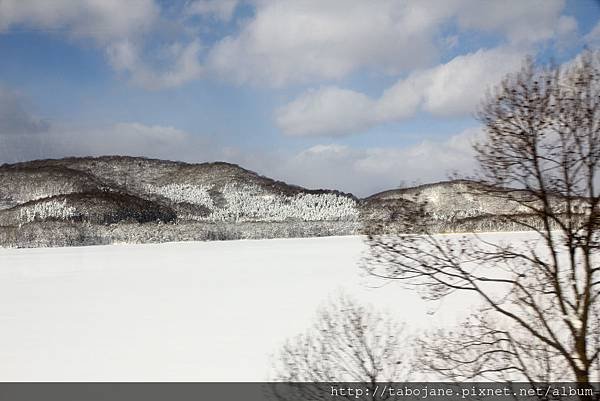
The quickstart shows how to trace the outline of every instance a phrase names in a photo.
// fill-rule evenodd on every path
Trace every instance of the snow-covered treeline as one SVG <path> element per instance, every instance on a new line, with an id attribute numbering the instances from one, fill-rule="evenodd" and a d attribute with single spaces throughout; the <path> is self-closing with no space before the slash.
<path id="1" fill-rule="evenodd" d="M 44 201 L 29 205 L 23 206 L 19 211 L 19 221 L 23 223 L 27 223 L 40 220 L 51 219 L 57 219 L 66 220 L 75 216 L 76 214 L 76 210 L 73 206 L 68 206 L 65 199 L 61 201 L 54 199 Z"/>
<path id="2" fill-rule="evenodd" d="M 439 185 L 426 188 L 409 196 L 404 198 L 425 205 L 425 209 L 429 217 L 440 222 L 452 222 L 460 219 L 471 218 L 492 214 L 497 215 L 516 213 L 529 213 L 527 208 L 515 202 L 509 202 L 487 194 L 483 191 L 475 189 L 464 184 L 456 184 L 448 186 Z"/>
<path id="3" fill-rule="evenodd" d="M 229 183 L 223 187 L 221 193 L 225 201 L 223 207 L 217 207 L 210 196 L 211 187 L 205 185 L 171 184 L 161 187 L 147 186 L 146 190 L 151 193 L 163 196 L 175 202 L 183 202 L 208 207 L 212 212 L 207 216 L 186 216 L 191 219 L 202 221 L 282 221 L 289 219 L 309 221 L 358 219 L 357 202 L 352 198 L 332 193 L 322 193 L 318 194 L 300 193 L 292 196 L 278 195 L 266 192 L 256 185 L 238 185 Z"/>
<path id="4" fill-rule="evenodd" d="M 208 192 L 211 187 L 204 185 L 176 184 L 167 184 L 169 185 L 162 186 L 146 185 L 144 189 L 149 193 L 162 196 L 176 203 L 187 203 L 204 206 L 211 209 L 214 207 L 213 202 Z"/>
<path id="5" fill-rule="evenodd" d="M 77 188 L 69 182 L 64 184 L 48 185 L 29 185 L 24 188 L 20 188 L 22 192 L 28 194 L 19 200 L 23 201 L 37 200 L 43 198 L 50 197 L 63 194 L 67 194 L 77 192 L 79 188 Z"/>
<path id="6" fill-rule="evenodd" d="M 210 217 L 217 221 L 250 221 L 254 220 L 267 221 L 282 221 L 288 219 L 297 219 L 305 221 L 336 220 L 349 219 L 358 217 L 357 205 L 353 199 L 331 193 L 312 194 L 302 193 L 291 196 L 262 195 L 257 192 L 257 188 L 245 186 L 226 185 L 223 191 L 223 195 L 227 203 L 226 207 L 214 210 Z"/>

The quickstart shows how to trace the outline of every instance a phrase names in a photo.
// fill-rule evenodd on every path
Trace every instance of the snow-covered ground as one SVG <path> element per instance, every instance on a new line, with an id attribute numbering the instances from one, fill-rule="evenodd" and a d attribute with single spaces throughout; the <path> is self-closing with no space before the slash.
<path id="1" fill-rule="evenodd" d="M 443 304 L 425 303 L 413 292 L 401 288 L 394 283 L 383 286 L 360 271 L 358 264 L 365 247 L 360 237 L 329 237 L 323 238 L 104 246 L 77 248 L 27 249 L 0 249 L 0 380 L 7 381 L 261 381 L 268 378 L 272 356 L 287 338 L 305 330 L 312 321 L 317 308 L 340 290 L 352 295 L 358 300 L 389 311 L 399 320 L 407 322 L 412 331 L 454 323 L 473 308 L 473 298 L 457 297 L 446 299 Z M 529 234 L 503 233 L 490 236 L 518 240 Z"/>

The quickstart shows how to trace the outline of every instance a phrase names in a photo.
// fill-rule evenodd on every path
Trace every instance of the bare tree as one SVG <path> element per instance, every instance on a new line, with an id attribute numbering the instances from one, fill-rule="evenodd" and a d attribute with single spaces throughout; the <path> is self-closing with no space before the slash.
<path id="1" fill-rule="evenodd" d="M 372 308 L 361 305 L 344 295 L 340 295 L 337 299 L 319 310 L 316 321 L 310 329 L 287 342 L 277 357 L 275 366 L 276 374 L 274 380 L 288 382 L 358 382 L 369 383 L 374 389 L 377 382 L 400 381 L 406 380 L 410 372 L 410 364 L 408 358 L 410 347 L 403 333 L 403 326 L 395 323 L 391 317 L 377 312 Z"/>
<path id="2" fill-rule="evenodd" d="M 587 52 L 568 67 L 539 67 L 529 60 L 522 70 L 505 78 L 483 103 L 478 116 L 484 126 L 485 138 L 474 146 L 479 166 L 477 177 L 481 191 L 514 207 L 515 213 L 496 217 L 521 229 L 535 232 L 530 240 L 501 243 L 485 235 L 453 236 L 436 236 L 428 230 L 422 206 L 407 213 L 405 235 L 367 235 L 371 253 L 364 266 L 368 271 L 381 277 L 397 280 L 420 291 L 427 299 L 441 299 L 455 292 L 469 292 L 477 295 L 483 304 L 481 313 L 467 321 L 458 331 L 434 334 L 422 343 L 424 360 L 430 368 L 446 377 L 466 379 L 576 380 L 581 389 L 589 389 L 590 382 L 598 379 L 600 322 L 599 205 L 598 174 L 600 158 L 600 58 L 599 53 Z"/>

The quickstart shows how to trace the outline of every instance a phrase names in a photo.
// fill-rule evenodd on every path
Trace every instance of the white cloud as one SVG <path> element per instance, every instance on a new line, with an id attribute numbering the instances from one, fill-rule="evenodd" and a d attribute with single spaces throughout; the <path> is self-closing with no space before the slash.
<path id="1" fill-rule="evenodd" d="M 150 66 L 141 58 L 138 47 L 134 43 L 127 41 L 118 42 L 108 46 L 106 50 L 109 61 L 115 70 L 129 74 L 134 83 L 147 89 L 159 89 L 179 86 L 189 81 L 199 78 L 204 72 L 199 60 L 201 48 L 199 41 L 195 40 L 185 45 L 177 42 L 167 47 L 163 53 L 162 58 L 167 60 L 168 69 L 157 69 Z"/>
<path id="2" fill-rule="evenodd" d="M 5 110 L 18 112 L 9 115 L 0 113 L 0 127 L 11 127 L 7 130 L 0 130 L 0 163 L 46 158 L 56 158 L 72 156 L 129 155 L 195 162 L 215 161 L 220 160 L 235 163 L 268 176 L 312 188 L 325 188 L 338 189 L 364 196 L 383 190 L 395 187 L 401 183 L 418 180 L 425 182 L 445 179 L 449 171 L 460 170 L 469 173 L 474 165 L 470 143 L 479 131 L 472 129 L 444 140 L 424 140 L 417 144 L 403 148 L 377 148 L 357 149 L 338 144 L 320 144 L 294 154 L 284 149 L 253 152 L 246 149 L 224 147 L 205 136 L 194 135 L 171 126 L 159 125 L 149 125 L 133 122 L 96 126 L 57 122 L 42 122 L 31 113 L 23 99 L 11 92 L 0 91 L 0 104 Z"/>
<path id="3" fill-rule="evenodd" d="M 113 154 L 134 155 L 181 160 L 193 160 L 215 154 L 215 148 L 201 137 L 195 136 L 171 126 L 142 124 L 137 122 L 119 123 L 93 126 L 40 119 L 32 112 L 32 108 L 25 97 L 11 90 L 0 87 L 0 163 L 5 163 L 43 158 Z"/>
<path id="4" fill-rule="evenodd" d="M 194 162 L 221 161 L 232 162 L 270 177 L 310 188 L 321 188 L 336 189 L 362 196 L 397 187 L 403 183 L 432 182 L 446 179 L 451 172 L 459 171 L 470 175 L 475 165 L 469 141 L 476 135 L 476 130 L 469 130 L 445 140 L 427 140 L 405 148 L 374 148 L 360 149 L 337 144 L 323 144 L 314 146 L 295 154 L 280 150 L 263 151 L 253 153 L 246 150 L 226 148 L 205 139 L 168 126 L 150 126 L 138 123 L 120 123 L 101 127 L 86 127 L 61 124 L 54 126 L 47 132 L 38 134 L 0 135 L 0 163 L 46 158 L 58 158 L 72 156 L 129 155 Z"/>
<path id="5" fill-rule="evenodd" d="M 23 96 L 13 91 L 0 86 L 0 135 L 34 134 L 46 131 L 49 125 L 48 122 L 33 115 L 30 111 Z"/>
<path id="6" fill-rule="evenodd" d="M 445 64 L 434 68 L 428 71 L 429 79 L 424 92 L 424 109 L 435 115 L 458 115 L 472 113 L 479 103 L 486 89 L 499 83 L 503 76 L 518 69 L 524 60 L 525 52 L 500 49 L 482 50 L 466 55 L 459 56 Z"/>
<path id="7" fill-rule="evenodd" d="M 49 124 L 43 132 L 23 131 L 16 135 L 0 135 L 0 163 L 13 162 L 44 158 L 55 158 L 75 156 L 125 155 L 153 157 L 180 160 L 190 157 L 192 147 L 197 153 L 196 158 L 209 153 L 202 153 L 205 148 L 199 139 L 185 132 L 170 126 L 148 125 L 137 123 L 120 123 L 102 126 L 89 126 L 60 123 Z"/>
<path id="8" fill-rule="evenodd" d="M 432 70 L 422 70 L 410 74 L 407 78 L 398 80 L 395 84 L 385 90 L 382 95 L 375 103 L 373 114 L 377 116 L 376 123 L 391 121 L 399 121 L 411 117 L 416 113 L 423 102 L 426 90 L 432 81 Z"/>
<path id="9" fill-rule="evenodd" d="M 154 34 L 157 26 L 161 26 L 161 11 L 155 0 L 25 0 L 1 0 L 0 5 L 0 31 L 13 29 L 38 30 L 61 34 L 77 40 L 89 40 L 105 51 L 109 62 L 117 71 L 127 74 L 135 84 L 151 89 L 177 86 L 199 77 L 202 71 L 199 60 L 200 45 L 198 40 L 191 40 L 184 45 L 181 41 L 171 41 L 163 57 L 159 57 L 163 68 L 155 68 L 145 55 L 144 51 L 148 35 Z"/>
<path id="10" fill-rule="evenodd" d="M 310 90 L 278 111 L 277 124 L 289 135 L 318 135 L 325 131 L 330 135 L 345 135 L 351 132 L 355 132 L 368 127 L 374 117 L 373 112 L 374 102 L 366 95 L 352 91 L 331 87 L 325 87 L 318 90 Z"/>
<path id="11" fill-rule="evenodd" d="M 438 140 L 424 140 L 414 145 L 401 148 L 380 148 L 376 147 L 359 149 L 337 144 L 323 144 L 314 146 L 291 157 L 281 158 L 274 162 L 265 156 L 260 162 L 249 162 L 250 167 L 279 179 L 311 188 L 326 188 L 339 189 L 360 196 L 367 196 L 380 191 L 395 188 L 402 184 L 434 182 L 447 179 L 450 174 L 456 171 L 466 175 L 472 174 L 475 164 L 474 154 L 471 145 L 472 141 L 480 134 L 479 128 L 472 128 L 446 139 Z"/>
<path id="12" fill-rule="evenodd" d="M 406 78 L 400 80 L 385 91 L 379 99 L 372 99 L 363 94 L 354 91 L 332 87 L 308 91 L 295 100 L 278 110 L 276 117 L 277 125 L 288 135 L 324 135 L 328 136 L 349 134 L 362 131 L 378 124 L 403 120 L 412 116 L 420 109 L 437 116 L 455 116 L 473 113 L 488 88 L 498 83 L 504 75 L 519 68 L 523 60 L 525 54 L 519 51 L 502 48 L 488 50 L 482 50 L 455 58 L 446 64 L 413 73 Z"/>
<path id="13" fill-rule="evenodd" d="M 502 35 L 512 44 L 529 44 L 572 33 L 576 27 L 575 19 L 561 14 L 565 0 L 509 0 L 502 2 L 462 0 L 433 0 L 426 2 L 415 0 L 307 0 L 247 1 L 255 7 L 253 15 L 242 22 L 236 32 L 219 40 L 205 55 L 201 53 L 201 35 L 208 33 L 211 38 L 216 34 L 189 17 L 195 15 L 227 22 L 231 20 L 240 0 L 195 0 L 161 9 L 157 0 L 1 0 L 0 5 L 0 31 L 12 29 L 46 30 L 79 40 L 90 40 L 105 51 L 112 66 L 130 76 L 134 83 L 152 89 L 177 86 L 201 77 L 206 69 L 229 81 L 277 86 L 343 78 L 354 72 L 367 70 L 381 73 L 398 74 L 432 65 L 440 55 L 440 46 L 451 47 L 456 45 L 460 33 L 466 30 L 484 31 Z M 161 56 L 157 62 L 151 53 L 172 43 L 180 49 L 167 58 Z M 444 41 L 441 37 L 444 28 L 456 24 L 458 31 Z"/>
<path id="14" fill-rule="evenodd" d="M 467 176 L 473 174 L 476 164 L 471 143 L 480 133 L 479 128 L 473 128 L 447 138 L 436 140 L 426 140 L 404 147 L 377 147 L 357 148 L 334 143 L 322 143 L 294 153 L 280 149 L 255 152 L 239 149 L 230 149 L 226 152 L 221 149 L 213 151 L 209 160 L 220 159 L 235 163 L 269 177 L 313 189 L 335 189 L 352 193 L 357 196 L 364 197 L 386 190 L 416 183 L 425 183 L 446 180 L 454 171 Z"/>
<path id="15" fill-rule="evenodd" d="M 63 148 L 72 148 L 71 153 L 76 154 L 102 155 L 107 154 L 152 155 L 166 154 L 165 148 L 170 149 L 177 148 L 190 139 L 190 134 L 170 126 L 150 125 L 135 123 L 119 123 L 103 127 L 88 129 L 82 132 L 78 129 L 73 127 L 60 130 L 66 132 L 62 138 L 67 140 Z"/>
<path id="16" fill-rule="evenodd" d="M 557 36 L 562 37 L 569 36 L 577 32 L 578 26 L 577 20 L 571 16 L 560 16 L 556 29 Z"/>
<path id="17" fill-rule="evenodd" d="M 238 34 L 224 38 L 210 51 L 208 62 L 212 69 L 226 78 L 239 82 L 256 82 L 276 86 L 280 86 L 293 82 L 304 82 L 322 78 L 333 79 L 342 77 L 358 68 L 365 67 L 388 72 L 396 72 L 424 65 L 434 59 L 436 51 L 433 41 L 438 15 L 422 3 L 388 0 L 372 2 L 359 0 L 333 0 L 325 2 L 316 0 L 286 0 L 258 2 L 255 17 L 248 22 Z"/>
<path id="18" fill-rule="evenodd" d="M 584 39 L 588 45 L 596 47 L 596 46 L 600 47 L 600 22 L 598 22 L 592 29 L 589 33 L 587 33 Z"/>
<path id="19" fill-rule="evenodd" d="M 188 4 L 185 9 L 185 13 L 188 15 L 198 15 L 211 17 L 221 21 L 229 21 L 232 17 L 235 10 L 238 4 L 238 0 L 197 0 Z"/>
<path id="20" fill-rule="evenodd" d="M 456 21 L 459 31 L 474 30 L 500 34 L 512 45 L 527 46 L 537 42 L 552 39 L 576 28 L 576 21 L 571 17 L 561 16 L 565 0 L 512 0 L 503 2 L 458 0 L 432 1 L 427 2 L 398 0 L 367 1 L 359 0 L 282 0 L 278 1 L 256 1 L 256 13 L 238 33 L 225 37 L 211 49 L 207 62 L 211 69 L 226 79 L 242 83 L 248 82 L 280 86 L 298 82 L 302 83 L 326 79 L 338 79 L 362 69 L 395 74 L 426 66 L 438 57 L 440 45 L 452 46 L 457 38 L 439 41 L 440 28 Z"/>
<path id="21" fill-rule="evenodd" d="M 63 31 L 74 37 L 81 38 L 90 38 L 103 45 L 122 38 L 130 38 L 148 31 L 159 17 L 160 10 L 153 0 L 130 0 L 126 1 L 116 0 L 3 0 L 0 4 L 0 30 L 6 30 L 15 27 L 25 29 L 57 31 Z"/>
<path id="22" fill-rule="evenodd" d="M 555 35 L 561 13 L 565 5 L 565 0 L 512 0 L 508 1 L 461 1 L 457 14 L 458 23 L 461 28 L 500 33 L 506 36 L 512 43 L 531 43 L 549 39 Z"/>

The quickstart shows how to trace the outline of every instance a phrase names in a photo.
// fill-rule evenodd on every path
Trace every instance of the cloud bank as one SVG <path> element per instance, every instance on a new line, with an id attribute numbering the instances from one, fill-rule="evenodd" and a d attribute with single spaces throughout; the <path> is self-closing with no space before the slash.
<path id="1" fill-rule="evenodd" d="M 178 86 L 201 76 L 198 41 L 190 39 L 170 41 L 163 45 L 152 47 L 152 58 L 159 58 L 163 67 L 157 69 L 145 54 L 149 36 L 156 40 L 157 29 L 166 25 L 161 8 L 155 0 L 26 0 L 3 0 L 0 4 L 0 31 L 32 31 L 65 36 L 80 43 L 90 43 L 103 50 L 110 65 L 117 71 L 130 77 L 134 83 L 149 89 L 158 89 Z"/>
<path id="2" fill-rule="evenodd" d="M 327 136 L 346 135 L 364 131 L 378 124 L 401 121 L 410 118 L 420 111 L 424 111 L 433 115 L 446 117 L 468 115 L 474 112 L 488 88 L 498 83 L 504 75 L 519 68 L 525 55 L 522 51 L 500 48 L 495 48 L 458 56 L 446 64 L 413 73 L 386 89 L 379 98 L 373 99 L 361 93 L 336 87 L 324 87 L 317 90 L 309 90 L 278 110 L 276 114 L 277 124 L 286 135 L 299 136 Z"/>
<path id="3" fill-rule="evenodd" d="M 45 121 L 38 118 L 27 108 L 26 99 L 16 93 L 0 88 L 0 110 L 14 111 L 15 118 L 9 120 L 0 115 L 0 163 L 9 163 L 34 159 L 57 158 L 72 156 L 129 155 L 194 162 L 223 161 L 235 163 L 273 178 L 308 187 L 337 189 L 363 196 L 411 182 L 426 182 L 445 179 L 450 172 L 458 170 L 468 174 L 472 169 L 473 163 L 471 142 L 480 132 L 476 129 L 471 129 L 442 140 L 423 140 L 412 146 L 385 148 L 378 147 L 356 148 L 338 144 L 326 143 L 312 146 L 296 152 L 282 149 L 271 151 L 266 150 L 252 151 L 224 146 L 216 139 L 201 135 L 194 135 L 171 126 L 148 125 L 137 122 L 125 122 L 100 126 L 89 126 Z"/>
<path id="4" fill-rule="evenodd" d="M 200 0 L 178 3 L 160 3 L 156 0 L 26 0 L 3 0 L 0 4 L 0 31 L 28 30 L 47 32 L 65 36 L 81 43 L 91 43 L 103 50 L 110 65 L 117 71 L 131 78 L 132 82 L 147 89 L 158 89 L 175 87 L 206 76 L 217 76 L 228 82 L 247 83 L 277 87 L 300 83 L 312 83 L 324 80 L 338 80 L 358 71 L 369 71 L 386 74 L 401 74 L 414 69 L 430 67 L 449 44 L 456 42 L 456 34 L 450 35 L 444 31 L 445 27 L 454 26 L 457 33 L 480 32 L 500 35 L 508 45 L 529 45 L 564 35 L 577 28 L 577 22 L 571 17 L 561 15 L 565 0 L 508 0 L 503 2 L 456 0 L 386 0 L 374 1 L 352 0 L 248 0 L 243 3 L 252 8 L 252 14 L 233 21 L 236 8 L 242 3 L 237 0 Z M 209 31 L 213 21 L 232 24 L 233 30 Z"/>
<path id="5" fill-rule="evenodd" d="M 0 32 L 37 32 L 68 40 L 75 45 L 98 49 L 116 75 L 141 88 L 154 91 L 182 87 L 196 80 L 217 80 L 226 87 L 223 96 L 236 96 L 236 85 L 249 85 L 251 95 L 268 93 L 277 104 L 265 126 L 270 129 L 273 123 L 287 137 L 275 146 L 247 127 L 258 147 L 224 145 L 200 127 L 193 133 L 177 128 L 181 115 L 165 113 L 174 117 L 172 123 L 158 125 L 145 123 L 142 117 L 99 123 L 94 125 L 39 118 L 25 97 L 15 91 L 0 87 L 0 163 L 39 158 L 112 154 L 127 154 L 195 162 L 221 160 L 233 162 L 270 176 L 313 188 L 330 187 L 365 195 L 412 181 L 426 182 L 443 179 L 453 169 L 468 173 L 474 168 L 470 141 L 478 135 L 476 127 L 438 140 L 424 139 L 409 145 L 387 133 L 392 145 L 384 147 L 374 143 L 361 147 L 350 146 L 343 136 L 367 131 L 378 125 L 405 121 L 419 115 L 431 121 L 472 115 L 487 88 L 497 83 L 505 74 L 518 68 L 526 55 L 544 49 L 568 46 L 573 36 L 592 47 L 600 43 L 600 23 L 583 37 L 577 35 L 578 21 L 564 13 L 565 0 L 508 0 L 504 2 L 461 0 L 327 0 L 193 0 L 182 2 L 164 2 L 156 0 L 0 0 Z"/>

